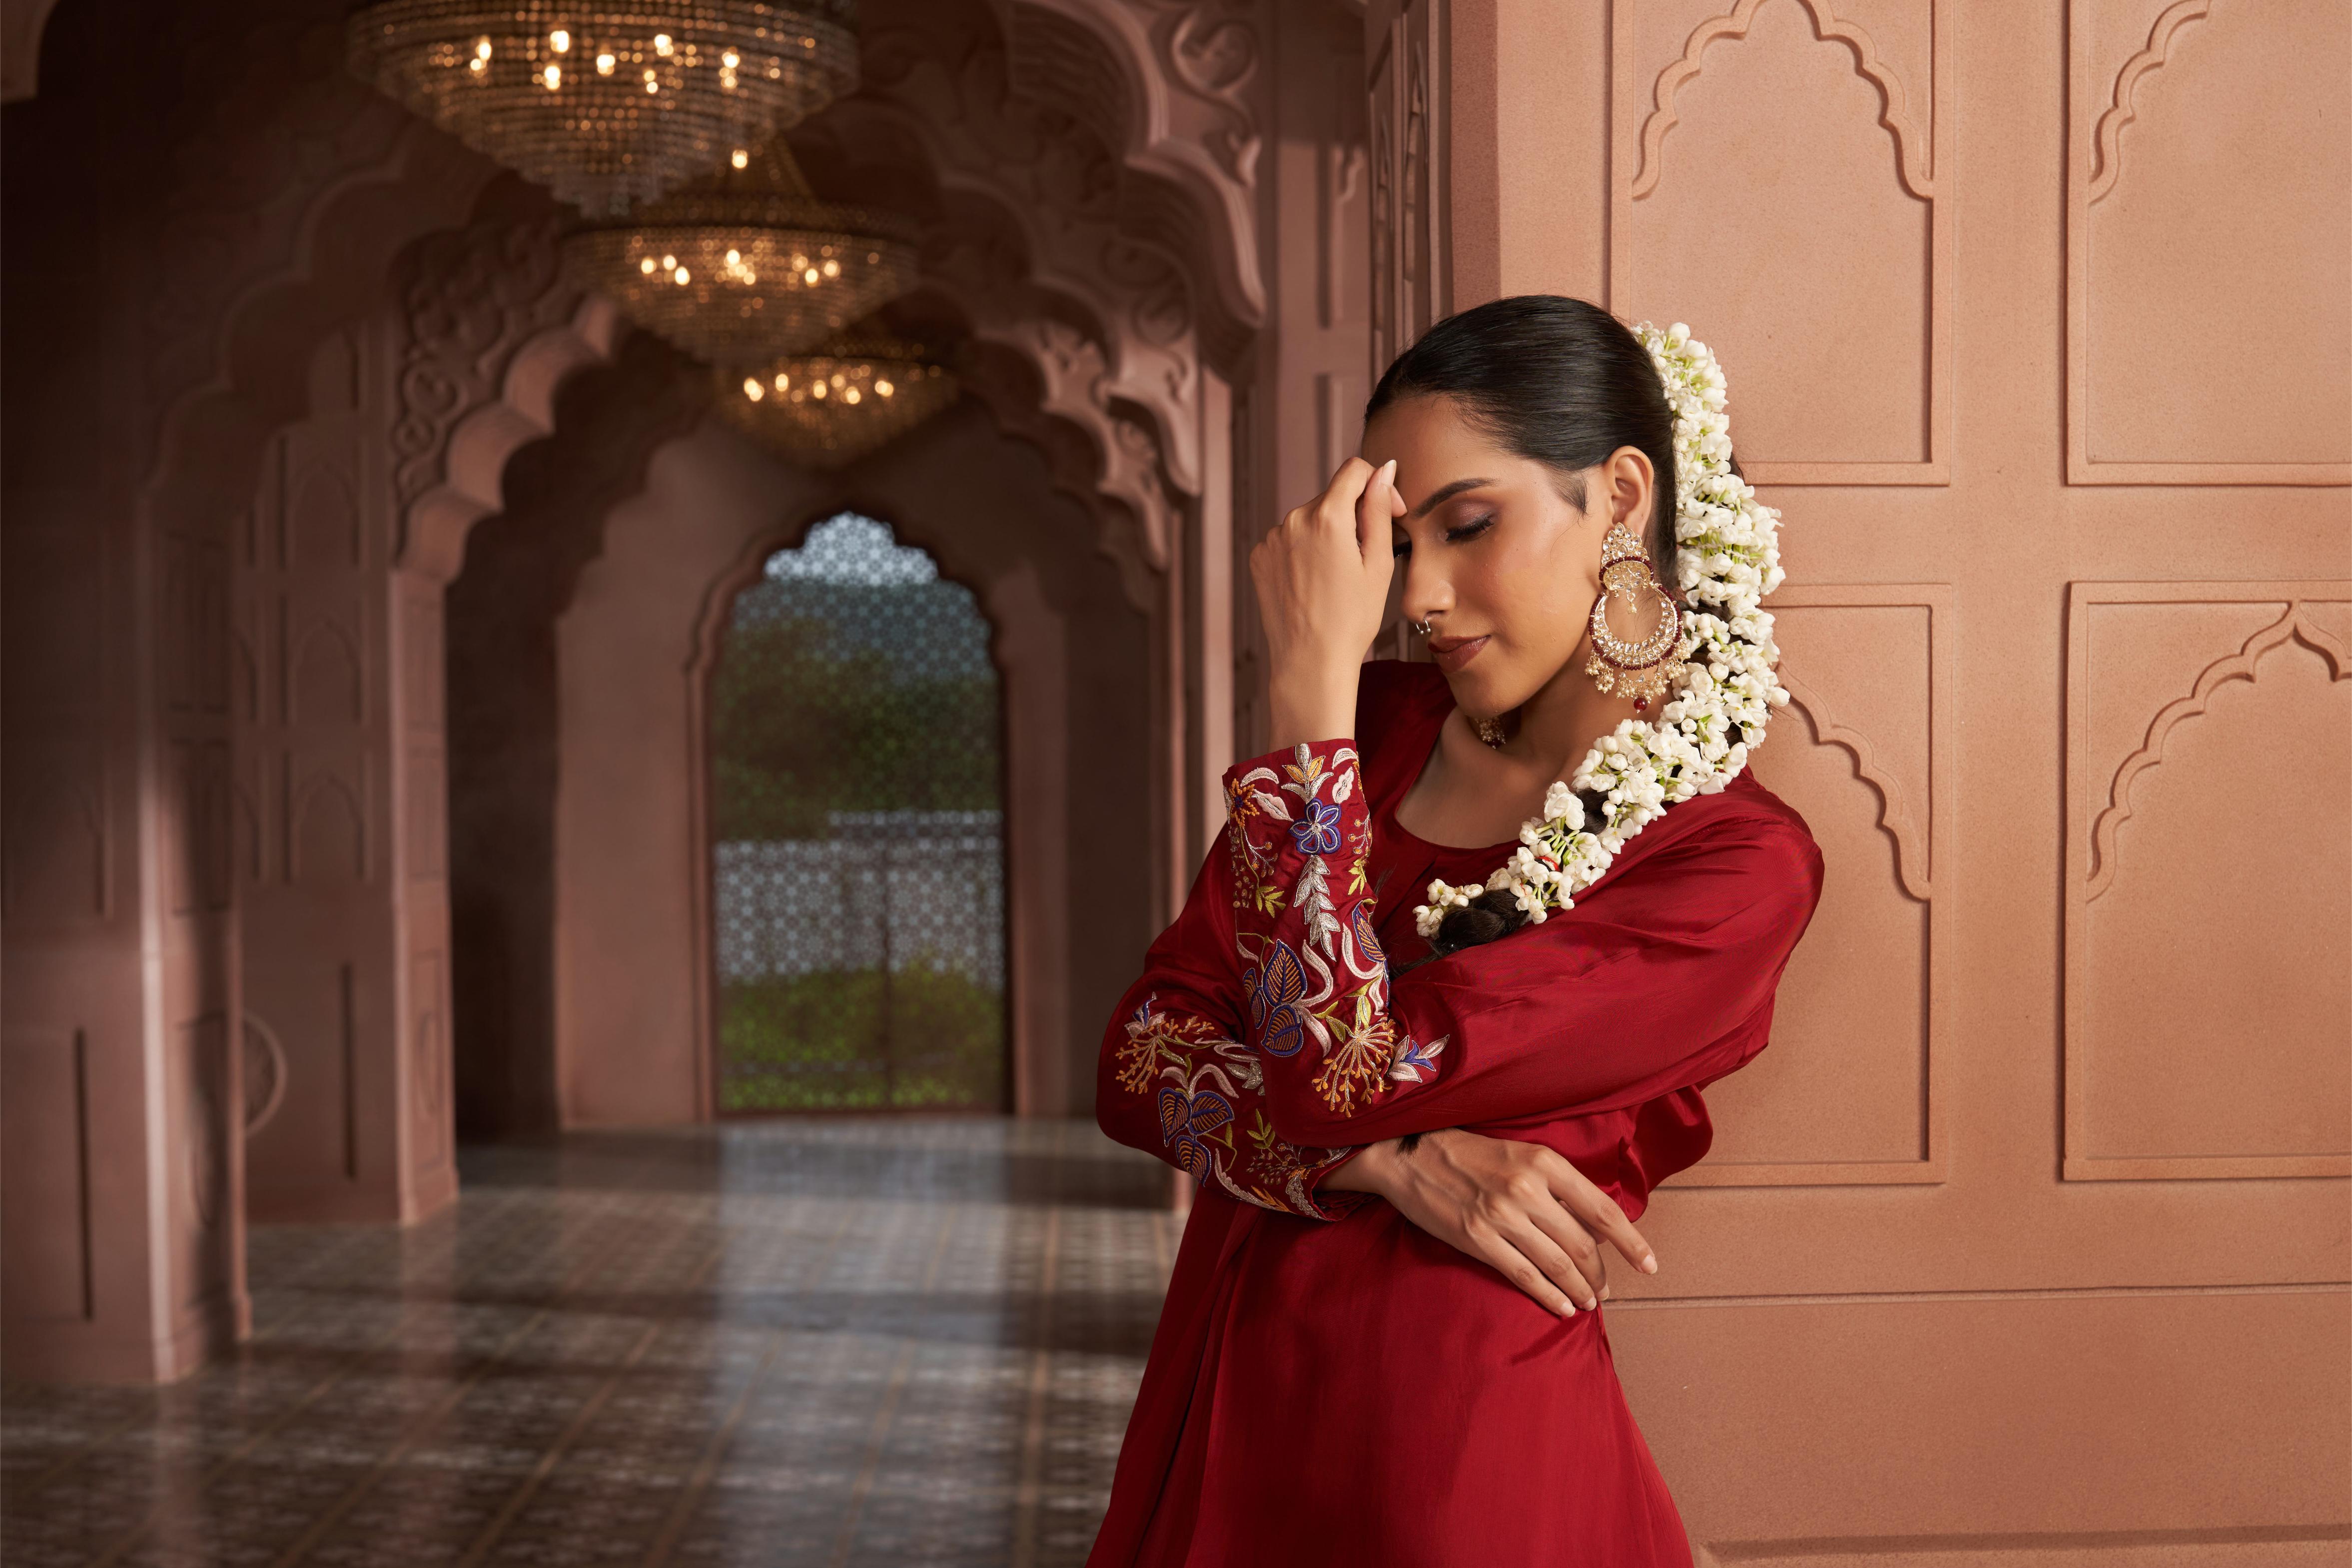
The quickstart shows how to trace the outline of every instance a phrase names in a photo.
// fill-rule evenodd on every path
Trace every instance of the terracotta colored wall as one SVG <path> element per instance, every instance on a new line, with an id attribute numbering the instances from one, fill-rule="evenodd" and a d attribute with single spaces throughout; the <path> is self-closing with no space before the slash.
<path id="1" fill-rule="evenodd" d="M 1082 1115 L 1091 1105 L 1094 1043 L 1155 923 L 1130 817 L 1070 806 L 1118 790 L 1117 773 L 1144 752 L 1149 707 L 1143 617 L 1121 595 L 1114 566 L 1092 549 L 1089 521 L 1053 491 L 1034 450 L 999 436 L 980 408 L 968 403 L 838 481 L 791 471 L 716 423 L 656 452 L 644 491 L 605 519 L 604 553 L 585 569 L 558 627 L 560 751 L 556 814 L 556 1041 L 562 1119 L 572 1125 L 685 1121 L 708 1113 L 707 915 L 693 772 L 695 669 L 732 589 L 772 551 L 795 543 L 809 524 L 848 508 L 881 518 L 976 592 L 996 625 L 1016 795 L 1007 805 L 1015 841 L 1059 824 L 1066 832 L 1066 879 L 1052 888 L 1030 882 L 1035 858 L 1016 849 L 1009 910 L 1016 970 L 1013 1030 L 1024 1111 Z M 1037 752 L 1066 758 L 1064 778 L 1042 779 L 1025 771 Z M 1062 704 L 1030 689 L 1063 682 Z M 1024 991 L 1019 968 L 1025 954 L 1038 981 Z"/>
<path id="2" fill-rule="evenodd" d="M 1622 0 L 1606 10 L 1505 0 L 1375 5 L 1368 42 L 1376 128 L 1401 197 L 1375 244 L 1394 258 L 1434 244 L 1437 265 L 1394 268 L 1376 311 L 1390 332 L 1499 292 L 1549 288 L 1602 300 L 1626 319 L 1685 320 L 1724 359 L 1742 466 L 1783 511 L 1789 585 L 1775 604 L 1791 701 L 1756 766 L 1811 823 L 1830 866 L 1822 908 L 1785 982 L 1771 1049 L 1708 1094 L 1719 1132 L 1709 1161 L 1668 1185 L 1644 1222 L 1665 1268 L 1619 1283 L 1613 1339 L 1630 1399 L 1706 1554 L 1826 1565 L 1932 1548 L 1936 1563 L 2343 1562 L 2346 1539 L 2348 1082 L 2352 584 L 2344 582 L 2352 436 L 2352 132 L 2341 112 L 2352 16 L 2338 0 L 2259 6 L 2132 0 L 1961 7 L 1948 0 Z M 1434 83 L 1425 132 L 1400 89 L 1420 69 Z"/>

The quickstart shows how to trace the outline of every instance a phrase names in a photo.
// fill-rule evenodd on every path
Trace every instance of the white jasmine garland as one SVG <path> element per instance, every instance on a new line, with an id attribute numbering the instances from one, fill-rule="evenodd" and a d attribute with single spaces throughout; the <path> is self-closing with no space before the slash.
<path id="1" fill-rule="evenodd" d="M 1508 891 L 1529 923 L 1538 923 L 1601 878 L 1627 842 L 1674 803 L 1721 790 L 1739 773 L 1763 735 L 1770 709 L 1789 700 L 1774 676 L 1779 658 L 1770 617 L 1759 605 L 1783 580 L 1777 550 L 1779 511 L 1758 501 L 1753 489 L 1731 472 L 1725 378 L 1712 353 L 1680 322 L 1662 331 L 1645 321 L 1633 329 L 1658 370 L 1675 419 L 1676 583 L 1686 606 L 1680 653 L 1688 667 L 1653 720 L 1629 719 L 1600 739 L 1565 781 L 1549 785 L 1541 816 L 1528 819 L 1519 832 L 1520 847 L 1480 886 L 1433 882 L 1413 915 L 1423 939 L 1434 938 L 1446 914 L 1488 891 Z M 1580 794 L 1599 794 L 1602 805 L 1592 821 Z"/>

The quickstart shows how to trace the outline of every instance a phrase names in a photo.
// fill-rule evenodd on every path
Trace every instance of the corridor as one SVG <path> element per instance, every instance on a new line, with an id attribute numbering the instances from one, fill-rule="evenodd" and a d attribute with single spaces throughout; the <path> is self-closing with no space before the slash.
<path id="1" fill-rule="evenodd" d="M 961 1118 L 743 1122 L 466 1150 L 458 1205 L 418 1226 L 261 1226 L 251 1233 L 254 1336 L 184 1382 L 154 1390 L 11 1385 L 5 1401 L 5 1559 L 14 1567 L 333 1564 L 340 1568 L 421 1568 L 440 1564 L 1053 1564 L 1082 1562 L 1098 1518 L 1178 1237 L 1165 1168 L 1108 1142 L 1087 1122 Z"/>

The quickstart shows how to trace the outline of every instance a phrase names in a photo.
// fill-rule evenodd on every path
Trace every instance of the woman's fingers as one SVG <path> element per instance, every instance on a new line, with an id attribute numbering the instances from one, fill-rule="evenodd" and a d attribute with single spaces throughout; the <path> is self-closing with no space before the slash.
<path id="1" fill-rule="evenodd" d="M 1476 1257 L 1491 1267 L 1545 1310 L 1557 1316 L 1571 1316 L 1577 1308 L 1573 1299 L 1516 1242 L 1501 1231 L 1487 1226 L 1472 1228 L 1465 1237 Z"/>
<path id="2" fill-rule="evenodd" d="M 1351 507 L 1358 546 L 1369 555 L 1375 542 L 1382 547 L 1380 552 L 1384 558 L 1391 554 L 1386 548 L 1391 519 L 1402 505 L 1395 485 L 1396 459 L 1391 458 L 1375 470 Z"/>
<path id="3" fill-rule="evenodd" d="M 1362 458 L 1351 456 L 1339 467 L 1315 506 L 1301 510 L 1311 513 L 1313 520 L 1332 523 L 1353 519 L 1359 505 L 1380 470 Z"/>
<path id="4" fill-rule="evenodd" d="M 1563 1207 L 1593 1236 L 1613 1247 L 1644 1273 L 1655 1273 L 1659 1269 L 1654 1251 L 1615 1201 L 1555 1152 L 1545 1151 L 1549 1157 L 1542 1162 L 1546 1177 Z"/>
<path id="5" fill-rule="evenodd" d="M 1607 1295 L 1606 1258 L 1589 1230 L 1549 1194 L 1528 1205 L 1526 1214 L 1528 1224 L 1540 1234 L 1546 1245 L 1559 1256 L 1563 1271 L 1555 1276 L 1579 1304 L 1589 1308 Z"/>
<path id="6" fill-rule="evenodd" d="M 1563 1298 L 1577 1307 L 1591 1310 L 1596 1306 L 1602 1281 L 1593 1277 L 1589 1263 L 1579 1260 L 1573 1248 L 1564 1244 L 1538 1211 L 1529 1210 L 1517 1226 L 1504 1227 L 1504 1237 L 1520 1254 L 1539 1269 L 1555 1298 Z M 1558 1311 L 1561 1303 L 1556 1299 L 1546 1303 Z M 1583 1245 L 1589 1253 L 1593 1251 L 1588 1239 Z"/>

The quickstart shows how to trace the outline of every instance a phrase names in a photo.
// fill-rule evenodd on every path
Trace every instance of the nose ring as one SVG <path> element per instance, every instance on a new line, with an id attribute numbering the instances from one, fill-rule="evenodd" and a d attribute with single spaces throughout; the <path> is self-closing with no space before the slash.
<path id="1" fill-rule="evenodd" d="M 1408 620 L 1407 625 L 1414 633 L 1426 637 L 1430 635 L 1432 628 L 1431 624 L 1426 621 Z"/>

